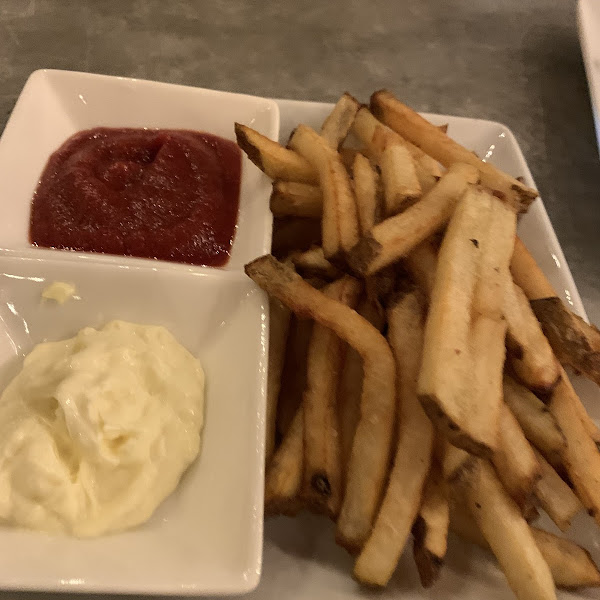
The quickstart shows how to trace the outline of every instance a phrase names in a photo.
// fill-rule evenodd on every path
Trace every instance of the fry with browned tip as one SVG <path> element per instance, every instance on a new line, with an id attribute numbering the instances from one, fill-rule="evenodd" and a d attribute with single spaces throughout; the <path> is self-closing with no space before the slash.
<path id="1" fill-rule="evenodd" d="M 291 310 L 330 328 L 360 354 L 363 359 L 364 378 L 361 400 L 361 417 L 355 433 L 347 475 L 344 498 L 338 522 L 337 540 L 348 548 L 360 548 L 369 534 L 383 490 L 389 462 L 395 411 L 395 367 L 393 355 L 387 342 L 378 330 L 355 311 L 341 303 L 330 299 L 307 283 L 289 267 L 277 261 L 274 257 L 267 255 L 254 260 L 245 266 L 245 271 L 260 287 L 289 306 Z"/>
<path id="2" fill-rule="evenodd" d="M 340 98 L 324 122 L 322 126 L 320 134 L 331 147 L 337 150 L 346 138 L 354 120 L 356 114 L 360 107 L 360 103 L 351 95 L 346 91 Z"/>

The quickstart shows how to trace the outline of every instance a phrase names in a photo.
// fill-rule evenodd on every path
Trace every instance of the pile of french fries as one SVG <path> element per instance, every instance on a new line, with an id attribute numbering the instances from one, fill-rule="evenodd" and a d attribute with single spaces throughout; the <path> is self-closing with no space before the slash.
<path id="1" fill-rule="evenodd" d="M 310 509 L 336 521 L 336 540 L 355 556 L 353 577 L 367 585 L 386 586 L 411 535 L 415 562 L 423 586 L 434 585 L 444 561 L 449 530 L 492 551 L 518 599 L 555 599 L 555 587 L 600 586 L 600 573 L 587 551 L 574 543 L 531 525 L 543 510 L 562 531 L 567 531 L 575 514 L 584 509 L 600 524 L 600 430 L 587 414 L 563 368 L 572 368 L 600 384 L 600 333 L 567 310 L 516 234 L 517 218 L 537 196 L 538 192 L 479 158 L 383 89 L 373 94 L 367 107 L 344 93 L 318 132 L 301 123 L 284 147 L 245 126 L 235 124 L 238 143 L 254 164 L 274 180 L 271 207 L 275 217 L 272 255 L 263 256 L 246 265 L 246 273 L 270 295 L 270 338 L 268 387 L 265 513 L 291 515 Z"/>

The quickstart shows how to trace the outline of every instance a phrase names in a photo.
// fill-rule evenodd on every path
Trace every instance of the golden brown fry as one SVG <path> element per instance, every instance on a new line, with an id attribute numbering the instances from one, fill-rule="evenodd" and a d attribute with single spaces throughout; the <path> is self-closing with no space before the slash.
<path id="1" fill-rule="evenodd" d="M 506 286 L 504 293 L 504 306 L 505 314 L 508 324 L 508 333 L 507 346 L 511 355 L 510 359 L 513 370 L 518 377 L 527 387 L 540 393 L 549 393 L 557 383 L 560 376 L 559 365 L 534 313 L 523 291 L 513 281 L 511 276 L 505 280 Z"/>
<path id="2" fill-rule="evenodd" d="M 448 483 L 455 484 L 469 478 L 474 468 L 477 464 L 477 460 L 475 456 L 451 444 L 444 438 L 440 438 L 446 441 L 443 442 L 444 446 L 442 464 L 442 471 L 444 478 Z"/>
<path id="3" fill-rule="evenodd" d="M 367 235 L 379 220 L 380 214 L 379 198 L 378 193 L 379 177 L 369 160 L 363 155 L 357 152 L 352 165 L 354 191 L 356 202 L 359 222 L 360 232 L 362 236 Z"/>
<path id="4" fill-rule="evenodd" d="M 358 244 L 350 253 L 348 260 L 354 271 L 363 276 L 371 275 L 411 252 L 414 247 L 429 237 L 444 225 L 450 218 L 459 200 L 466 192 L 470 183 L 476 183 L 478 175 L 475 169 L 467 165 L 455 165 L 440 179 L 438 183 L 415 204 L 402 213 L 389 218 L 376 225 L 368 236 L 362 238 Z"/>
<path id="5" fill-rule="evenodd" d="M 573 542 L 559 537 L 533 526 L 532 531 L 537 545 L 549 566 L 555 583 L 558 587 L 570 589 L 582 587 L 600 586 L 600 572 L 588 552 Z"/>
<path id="6" fill-rule="evenodd" d="M 469 509 L 496 557 L 515 595 L 521 600 L 535 600 L 552 599 L 556 597 L 553 579 L 550 570 L 539 549 L 532 534 L 531 530 L 518 507 L 503 488 L 490 465 L 485 461 L 480 461 L 479 468 L 467 488 L 466 497 Z"/>
<path id="7" fill-rule="evenodd" d="M 420 288 L 425 294 L 428 300 L 430 300 L 434 285 L 437 267 L 437 251 L 431 239 L 427 239 L 415 247 L 404 259 L 404 263 L 410 274 Z"/>
<path id="8" fill-rule="evenodd" d="M 563 370 L 561 380 L 552 393 L 549 407 L 566 439 L 566 446 L 563 452 L 563 460 L 564 466 L 579 498 L 592 517 L 600 524 L 600 454 L 594 441 L 586 430 L 580 415 L 578 406 L 581 402 L 572 387 L 566 375 Z"/>
<path id="9" fill-rule="evenodd" d="M 250 160 L 262 171 L 273 179 L 281 179 L 287 181 L 293 181 L 309 183 L 318 183 L 318 177 L 317 172 L 306 159 L 300 156 L 295 152 L 280 145 L 247 126 L 235 122 L 235 132 L 238 145 L 247 155 Z"/>
<path id="10" fill-rule="evenodd" d="M 562 454 L 566 444 L 565 438 L 554 417 L 544 403 L 540 400 L 529 390 L 505 374 L 503 383 L 504 395 L 504 400 L 515 416 L 528 440 L 535 446 L 554 464 L 560 463 Z"/>
<path id="11" fill-rule="evenodd" d="M 562 531 L 566 531 L 570 526 L 571 522 L 574 517 L 583 507 L 580 501 L 571 489 L 539 452 L 535 451 L 541 470 L 541 478 L 536 482 L 535 489 L 535 494 L 541 506 L 552 520 Z"/>
<path id="12" fill-rule="evenodd" d="M 472 324 L 471 320 L 482 257 L 488 250 L 488 242 L 482 239 L 487 231 L 491 208 L 490 196 L 474 189 L 466 194 L 459 203 L 449 225 L 439 254 L 436 278 L 425 331 L 425 342 L 421 372 L 419 378 L 419 396 L 428 415 L 453 444 L 478 455 L 490 456 L 497 445 L 497 424 L 501 398 L 500 384 L 503 355 L 505 322 L 482 316 Z"/>
<path id="13" fill-rule="evenodd" d="M 360 103 L 346 91 L 340 98 L 324 122 L 320 134 L 330 147 L 336 150 L 344 141 L 350 129 L 356 114 L 360 107 Z"/>
<path id="14" fill-rule="evenodd" d="M 415 162 L 416 173 L 423 192 L 428 192 L 442 175 L 442 170 L 437 162 L 416 146 L 377 120 L 366 106 L 362 106 L 356 115 L 352 128 L 353 133 L 364 143 L 370 156 L 378 162 L 387 145 L 401 143 L 409 150 Z"/>
<path id="15" fill-rule="evenodd" d="M 273 190 L 270 200 L 270 209 L 275 216 L 291 216 L 311 218 L 320 218 L 322 213 L 323 200 L 321 191 L 319 187 L 314 185 L 303 183 L 283 181 L 278 180 L 273 182 Z"/>
<path id="16" fill-rule="evenodd" d="M 302 494 L 310 509 L 335 517 L 339 511 L 342 493 L 342 481 L 337 413 L 337 393 L 340 374 L 346 348 L 341 339 L 329 328 L 318 323 L 314 325 L 308 352 L 306 389 L 303 397 L 304 419 L 304 481 Z M 359 281 L 347 276 L 334 282 L 322 291 L 325 296 L 351 307 L 356 303 L 360 289 Z"/>
<path id="17" fill-rule="evenodd" d="M 340 432 L 342 455 L 342 462 L 344 473 L 349 462 L 356 428 L 360 419 L 360 404 L 362 392 L 363 372 L 362 360 L 359 354 L 352 348 L 348 348 L 342 372 L 339 393 Z M 385 324 L 385 316 L 376 301 L 365 295 L 358 306 L 357 312 L 381 332 Z"/>
<path id="18" fill-rule="evenodd" d="M 308 347 L 312 332 L 313 324 L 311 320 L 300 319 L 292 314 L 289 328 L 285 356 L 277 408 L 277 429 L 281 436 L 285 436 L 301 404 L 306 384 L 306 379 Z"/>
<path id="19" fill-rule="evenodd" d="M 304 277 L 316 277 L 330 281 L 338 278 L 342 276 L 342 272 L 328 261 L 324 256 L 323 249 L 318 246 L 314 246 L 303 252 L 295 252 L 289 255 L 289 259 L 299 273 Z"/>
<path id="20" fill-rule="evenodd" d="M 535 527 L 531 527 L 531 532 L 540 551 L 550 570 L 556 586 L 568 589 L 600 585 L 600 572 L 588 552 L 573 542 L 560 537 Z M 489 551 L 489 546 L 479 529 L 472 516 L 460 502 L 451 501 L 450 529 L 460 537 Z"/>
<path id="21" fill-rule="evenodd" d="M 361 417 L 355 433 L 347 476 L 344 498 L 338 523 L 337 538 L 343 545 L 352 548 L 360 547 L 369 534 L 375 514 L 384 486 L 390 454 L 395 408 L 395 368 L 393 356 L 386 340 L 370 323 L 349 307 L 328 298 L 307 283 L 289 267 L 268 255 L 259 258 L 246 265 L 245 271 L 258 285 L 290 307 L 292 311 L 312 318 L 319 323 L 329 327 L 360 354 L 363 359 L 364 376 L 361 403 Z"/>
<path id="22" fill-rule="evenodd" d="M 525 210 L 538 195 L 537 191 L 526 186 L 516 179 L 499 170 L 491 164 L 482 161 L 470 151 L 451 139 L 443 132 L 396 98 L 388 90 L 381 90 L 371 95 L 371 109 L 375 116 L 448 168 L 457 162 L 470 164 L 478 169 L 481 173 L 482 183 L 493 191 L 495 195 L 511 203 L 520 210 Z"/>
<path id="23" fill-rule="evenodd" d="M 343 254 L 351 249 L 358 241 L 358 221 L 357 210 L 348 174 L 338 154 L 328 146 L 324 139 L 308 126 L 299 125 L 290 139 L 289 146 L 309 161 L 318 172 L 323 199 L 322 233 L 324 254 L 327 259 L 339 259 Z"/>
<path id="24" fill-rule="evenodd" d="M 422 586 L 426 588 L 431 586 L 437 579 L 446 554 L 449 522 L 449 505 L 447 485 L 444 479 L 439 465 L 434 461 L 431 467 L 423 493 L 423 498 L 420 510 L 412 529 L 414 540 L 413 552 L 415 561 L 419 574 Z"/>
<path id="25" fill-rule="evenodd" d="M 267 380 L 266 436 L 265 449 L 265 462 L 268 466 L 275 447 L 276 431 L 277 405 L 280 392 L 282 374 L 284 366 L 286 346 L 290 321 L 290 310 L 280 302 L 271 298 L 269 302 L 270 319 L 269 324 L 269 362 Z"/>
<path id="26" fill-rule="evenodd" d="M 515 246 L 510 268 L 515 282 L 525 293 L 527 297 L 531 300 L 556 296 L 556 293 L 547 278 L 518 236 L 515 242 Z"/>
<path id="27" fill-rule="evenodd" d="M 408 149 L 400 143 L 389 143 L 382 153 L 379 161 L 383 186 L 386 216 L 390 216 L 401 212 L 413 204 L 421 196 L 422 190 L 418 180 L 414 162 Z"/>
<path id="28" fill-rule="evenodd" d="M 409 292 L 388 310 L 389 331 L 388 336 L 397 363 L 398 429 L 398 439 L 394 462 L 382 505 L 370 535 L 355 563 L 354 575 L 359 581 L 373 585 L 385 586 L 393 573 L 419 510 L 425 480 L 431 464 L 434 431 L 417 398 L 416 390 L 423 340 L 424 312 L 423 301 L 416 292 Z"/>
<path id="29" fill-rule="evenodd" d="M 503 404 L 500 414 L 499 431 L 499 442 L 498 447 L 492 458 L 492 462 L 499 478 L 506 490 L 522 511 L 531 500 L 536 486 L 542 474 L 541 466 L 538 461 L 535 452 L 527 440 L 518 422 L 507 405 Z"/>
<path id="30" fill-rule="evenodd" d="M 300 509 L 301 503 L 299 496 L 302 482 L 303 466 L 304 420 L 302 406 L 297 411 L 286 434 L 268 466 L 265 477 L 265 514 L 286 514 L 293 515 Z"/>
<path id="31" fill-rule="evenodd" d="M 600 386 L 600 331 L 593 325 L 587 323 L 577 315 L 568 310 L 558 297 L 532 300 L 531 306 L 535 315 L 542 325 L 543 331 L 558 359 L 564 365 L 568 365 Z"/>
<path id="32" fill-rule="evenodd" d="M 311 218 L 288 217 L 274 219 L 272 243 L 272 252 L 279 257 L 285 257 L 292 251 L 303 251 L 309 249 L 312 245 L 321 245 L 321 225 L 319 221 Z"/>

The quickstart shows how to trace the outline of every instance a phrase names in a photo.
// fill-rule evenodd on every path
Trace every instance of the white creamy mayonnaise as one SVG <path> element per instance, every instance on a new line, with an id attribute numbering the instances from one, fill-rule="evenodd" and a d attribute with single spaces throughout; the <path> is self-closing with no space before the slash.
<path id="1" fill-rule="evenodd" d="M 51 532 L 62 532 L 81 537 L 95 536 L 132 527 L 146 521 L 157 507 L 176 487 L 182 474 L 198 454 L 203 423 L 204 375 L 201 365 L 165 328 L 112 321 L 100 330 L 85 328 L 72 339 L 38 344 L 25 359 L 22 371 L 13 379 L 0 398 L 0 520 L 14 525 Z"/>

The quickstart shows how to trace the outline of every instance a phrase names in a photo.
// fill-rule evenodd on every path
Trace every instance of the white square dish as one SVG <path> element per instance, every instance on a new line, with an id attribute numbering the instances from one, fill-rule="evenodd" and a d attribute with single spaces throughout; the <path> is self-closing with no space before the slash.
<path id="1" fill-rule="evenodd" d="M 412 556 L 412 542 L 408 543 L 392 581 L 385 590 L 372 590 L 358 585 L 352 578 L 353 557 L 334 543 L 335 528 L 327 519 L 304 513 L 295 518 L 279 517 L 266 520 L 262 579 L 258 588 L 247 596 L 248 600 L 355 600 L 366 599 L 389 600 L 401 598 L 408 600 L 510 600 L 514 597 L 493 557 L 451 535 L 446 562 L 439 580 L 431 589 L 423 589 L 420 584 Z M 460 143 L 514 176 L 523 176 L 527 185 L 535 185 L 514 135 L 506 126 L 494 122 L 440 115 L 423 115 L 437 124 L 449 124 L 448 133 Z M 545 272 L 556 290 L 575 312 L 585 317 L 583 306 L 553 229 L 541 200 L 537 200 L 519 223 L 519 234 Z M 331 104 L 278 100 L 281 113 L 280 142 L 285 143 L 292 129 L 300 122 L 318 128 L 332 108 Z M 600 532 L 590 517 L 584 513 L 576 519 L 567 535 L 589 550 L 596 562 L 600 562 Z M 588 411 L 597 421 L 600 416 L 600 396 L 596 387 L 581 379 L 576 379 L 575 384 Z M 558 591 L 558 598 L 600 598 L 600 589 L 579 591 Z M 547 518 L 538 524 L 557 534 L 561 533 Z"/>
<path id="2" fill-rule="evenodd" d="M 134 79 L 65 71 L 39 70 L 30 76 L 23 89 L 0 140 L 0 187 L 2 191 L 3 218 L 0 222 L 0 247 L 18 249 L 30 247 L 28 235 L 31 199 L 50 154 L 75 132 L 99 126 L 112 127 L 168 128 L 204 131 L 235 141 L 234 121 L 251 126 L 272 139 L 277 139 L 279 124 L 279 108 L 273 100 L 244 95 Z M 265 253 L 270 247 L 272 221 L 270 212 L 265 210 L 270 192 L 270 181 L 243 155 L 238 222 L 230 259 L 222 270 L 238 270 L 253 257 Z M 124 258 L 99 254 L 99 259 L 122 263 Z M 166 267 L 175 263 L 158 262 Z M 186 265 L 186 269 L 203 269 Z M 147 260 L 127 258 L 128 261 Z"/>
<path id="3" fill-rule="evenodd" d="M 0 251 L 0 383 L 3 387 L 21 366 L 21 359 L 37 342 L 69 338 L 84 326 L 101 326 L 113 319 L 166 326 L 184 346 L 200 359 L 206 374 L 205 419 L 200 455 L 183 477 L 179 485 L 146 524 L 125 532 L 86 540 L 0 526 L 0 547 L 5 548 L 0 588 L 16 589 L 193 595 L 212 593 L 239 593 L 250 590 L 258 583 L 261 564 L 264 442 L 264 413 L 266 332 L 264 294 L 249 280 L 239 273 L 190 273 L 178 270 L 162 270 L 146 266 L 121 266 L 85 259 L 63 259 L 64 253 Z M 44 288 L 56 279 L 76 285 L 76 297 L 62 305 L 40 298 Z"/>

